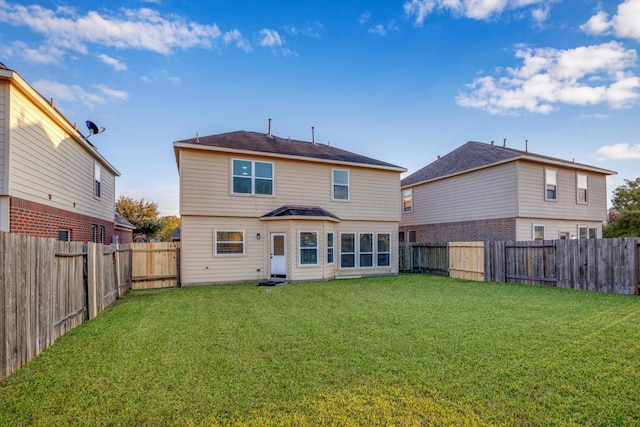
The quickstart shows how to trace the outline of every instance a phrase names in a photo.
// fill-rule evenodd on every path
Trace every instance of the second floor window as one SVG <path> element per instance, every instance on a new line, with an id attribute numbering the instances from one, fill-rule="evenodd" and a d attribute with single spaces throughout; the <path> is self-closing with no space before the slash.
<path id="1" fill-rule="evenodd" d="M 545 169 L 545 200 L 557 201 L 557 171 L 553 169 Z"/>
<path id="2" fill-rule="evenodd" d="M 251 161 L 247 160 L 233 159 L 233 188 L 232 190 L 234 194 L 273 195 L 273 164 L 268 162 Z"/>
<path id="3" fill-rule="evenodd" d="M 96 163 L 94 163 L 94 197 L 99 198 L 101 197 L 101 171 L 100 164 Z"/>
<path id="4" fill-rule="evenodd" d="M 406 189 L 408 190 L 404 190 L 402 194 L 403 198 L 403 212 L 408 213 L 408 212 L 412 212 L 412 189 Z"/>
<path id="5" fill-rule="evenodd" d="M 577 184 L 577 203 L 587 203 L 588 201 L 587 175 L 581 174 L 577 174 L 576 178 Z"/>
<path id="6" fill-rule="evenodd" d="M 332 178 L 333 182 L 333 200 L 349 200 L 349 170 L 342 170 L 334 169 Z"/>

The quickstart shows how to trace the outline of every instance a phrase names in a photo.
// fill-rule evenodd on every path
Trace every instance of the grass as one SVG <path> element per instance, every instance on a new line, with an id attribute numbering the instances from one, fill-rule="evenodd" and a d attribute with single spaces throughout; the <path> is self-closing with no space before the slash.
<path id="1" fill-rule="evenodd" d="M 0 425 L 420 425 L 608 425 L 640 425 L 640 298 L 533 286 L 469 282 L 432 276 L 403 275 L 386 277 L 264 287 L 242 285 L 131 292 L 95 319 L 65 334 L 50 348 L 0 384 Z"/>

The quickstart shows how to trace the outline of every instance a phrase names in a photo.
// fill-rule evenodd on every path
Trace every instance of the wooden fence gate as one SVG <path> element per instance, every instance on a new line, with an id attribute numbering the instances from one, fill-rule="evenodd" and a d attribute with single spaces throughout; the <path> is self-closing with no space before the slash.
<path id="1" fill-rule="evenodd" d="M 146 289 L 180 287 L 180 242 L 152 242 L 150 243 L 135 243 L 131 244 L 133 261 L 132 276 L 132 289 Z"/>

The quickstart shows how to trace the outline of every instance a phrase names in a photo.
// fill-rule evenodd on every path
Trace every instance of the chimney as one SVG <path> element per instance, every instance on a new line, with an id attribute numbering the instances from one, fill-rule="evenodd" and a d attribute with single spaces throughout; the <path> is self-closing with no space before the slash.
<path id="1" fill-rule="evenodd" d="M 269 137 L 273 136 L 271 134 L 271 120 L 273 119 L 269 118 L 268 121 L 268 132 L 267 136 Z"/>

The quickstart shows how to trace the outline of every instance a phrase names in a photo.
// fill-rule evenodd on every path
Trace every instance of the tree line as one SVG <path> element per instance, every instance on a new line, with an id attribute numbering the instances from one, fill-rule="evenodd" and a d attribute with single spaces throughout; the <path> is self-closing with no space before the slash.
<path id="1" fill-rule="evenodd" d="M 147 241 L 154 240 L 167 241 L 171 241 L 173 231 L 180 226 L 180 219 L 176 216 L 160 216 L 157 203 L 148 202 L 143 199 L 138 200 L 133 198 L 121 195 L 116 203 L 116 210 L 118 214 L 136 227 L 133 232 L 134 238 L 140 238 Z"/>
<path id="2" fill-rule="evenodd" d="M 608 212 L 608 219 L 607 224 L 603 228 L 603 237 L 607 238 L 626 237 L 640 237 L 640 176 L 634 180 L 624 179 L 625 183 L 614 190 L 612 200 L 612 206 Z"/>

